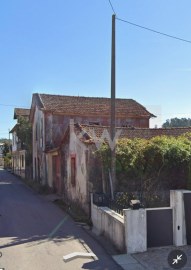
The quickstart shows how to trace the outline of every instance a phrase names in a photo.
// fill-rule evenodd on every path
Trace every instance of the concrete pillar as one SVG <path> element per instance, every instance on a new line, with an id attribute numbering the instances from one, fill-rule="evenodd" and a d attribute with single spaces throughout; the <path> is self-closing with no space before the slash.
<path id="1" fill-rule="evenodd" d="M 184 201 L 183 194 L 187 192 L 191 192 L 191 191 L 185 190 L 171 190 L 170 193 L 170 206 L 172 207 L 173 211 L 173 244 L 176 246 L 180 246 L 187 245 L 186 232 L 185 216 L 184 205 Z"/>
<path id="2" fill-rule="evenodd" d="M 128 209 L 124 209 L 124 213 L 125 233 L 127 253 L 130 253 L 143 252 L 147 250 L 147 229 L 146 214 L 146 210 L 144 209 L 134 210 Z"/>
<path id="3" fill-rule="evenodd" d="M 97 206 L 93 204 L 93 193 L 91 193 L 91 219 L 93 226 L 92 230 L 96 235 L 100 235 L 102 231 L 101 228 L 102 230 L 102 220 L 101 209 L 100 211 L 98 206 L 97 208 Z"/>

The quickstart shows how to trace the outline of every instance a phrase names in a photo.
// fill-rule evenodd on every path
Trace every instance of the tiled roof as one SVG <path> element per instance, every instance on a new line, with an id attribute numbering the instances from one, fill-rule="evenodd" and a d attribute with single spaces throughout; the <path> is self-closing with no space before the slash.
<path id="1" fill-rule="evenodd" d="M 117 129 L 116 127 L 116 132 L 120 130 L 121 132 L 119 136 L 119 138 L 127 138 L 131 139 L 138 138 L 142 138 L 149 139 L 153 137 L 165 135 L 166 136 L 172 136 L 176 137 L 191 131 L 191 127 L 169 128 L 130 128 L 118 127 Z M 99 139 L 104 135 L 109 134 L 110 130 L 109 127 L 98 126 L 82 125 L 76 124 L 76 133 L 80 132 L 83 136 L 84 137 L 84 141 L 88 141 L 92 142 L 96 139 L 95 136 Z"/>
<path id="2" fill-rule="evenodd" d="M 29 117 L 30 113 L 30 109 L 16 108 L 14 110 L 14 119 L 17 119 L 19 117 L 17 116 L 22 116 L 27 117 L 25 116 Z"/>
<path id="3" fill-rule="evenodd" d="M 38 94 L 33 94 L 33 96 L 39 97 L 39 104 L 41 104 L 41 108 L 48 111 L 52 111 L 58 113 L 74 115 L 90 115 L 95 116 L 93 115 L 110 116 L 110 104 L 111 100 L 108 98 L 88 97 L 68 96 L 60 95 Z M 146 108 L 134 100 L 132 99 L 116 99 L 116 116 L 127 117 L 147 117 L 145 118 L 156 117 L 145 109 Z"/>
<path id="4" fill-rule="evenodd" d="M 17 123 L 9 132 L 10 133 L 14 133 L 12 132 L 16 131 L 16 129 L 18 125 Z"/>

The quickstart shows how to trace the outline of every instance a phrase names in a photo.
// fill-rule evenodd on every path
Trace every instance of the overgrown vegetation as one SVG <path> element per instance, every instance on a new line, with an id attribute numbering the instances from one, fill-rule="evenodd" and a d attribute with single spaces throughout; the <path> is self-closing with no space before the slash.
<path id="1" fill-rule="evenodd" d="M 11 158 L 11 153 L 6 153 L 6 154 L 3 159 L 4 159 L 4 168 L 7 169 L 11 169 L 12 165 Z"/>
<path id="2" fill-rule="evenodd" d="M 75 202 L 71 203 L 68 204 L 61 199 L 57 199 L 56 201 L 55 199 L 55 204 L 57 204 L 61 209 L 65 211 L 77 222 L 85 223 L 92 226 L 90 218 L 88 216 L 80 206 L 79 203 Z"/>
<path id="3" fill-rule="evenodd" d="M 30 122 L 25 118 L 20 116 L 18 119 L 18 123 L 16 127 L 16 133 L 19 141 L 22 145 L 21 144 L 23 150 L 24 148 L 26 151 L 26 166 L 30 166 L 32 163 L 32 127 Z"/>
<path id="4" fill-rule="evenodd" d="M 186 134 L 177 138 L 164 136 L 154 138 L 149 140 L 143 139 L 120 139 L 117 144 L 116 149 L 116 164 L 117 188 L 117 192 L 126 192 L 127 199 L 132 194 L 143 202 L 147 206 L 161 206 L 169 204 L 169 189 L 178 189 L 191 188 L 191 134 Z M 105 177 L 107 177 L 108 168 L 110 167 L 110 150 L 108 145 L 105 143 L 97 153 L 100 155 L 103 163 L 105 173 Z"/>
<path id="5" fill-rule="evenodd" d="M 11 169 L 11 153 L 10 153 L 12 146 L 11 147 L 11 142 L 10 140 L 5 138 L 1 138 L 0 141 L 0 143 L 3 143 L 3 149 L 2 154 L 3 156 L 0 161 L 1 167 L 3 164 L 4 168 L 9 169 Z"/>
<path id="6" fill-rule="evenodd" d="M 46 185 L 42 185 L 38 182 L 33 180 L 34 179 L 25 179 L 23 180 L 26 185 L 27 185 L 35 191 L 40 194 L 47 195 L 52 193 L 52 190 Z"/>

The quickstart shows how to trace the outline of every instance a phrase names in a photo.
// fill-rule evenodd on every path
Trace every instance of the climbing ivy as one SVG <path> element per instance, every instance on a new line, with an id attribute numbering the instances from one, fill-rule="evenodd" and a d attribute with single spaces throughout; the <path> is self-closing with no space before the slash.
<path id="1" fill-rule="evenodd" d="M 191 189 L 191 134 L 189 133 L 176 138 L 169 136 L 165 136 L 155 137 L 149 140 L 143 139 L 119 139 L 116 146 L 116 163 L 117 191 L 121 192 L 122 191 L 135 192 L 139 194 L 139 198 L 145 197 L 144 199 L 150 202 L 154 199 L 155 201 L 160 200 L 159 191 L 161 192 L 172 189 L 187 188 Z M 96 152 L 101 158 L 106 176 L 110 165 L 110 150 L 108 144 L 103 144 L 101 148 Z"/>

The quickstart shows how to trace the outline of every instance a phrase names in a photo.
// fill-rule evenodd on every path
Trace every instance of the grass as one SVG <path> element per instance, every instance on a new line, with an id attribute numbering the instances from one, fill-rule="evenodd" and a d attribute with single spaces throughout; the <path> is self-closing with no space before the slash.
<path id="1" fill-rule="evenodd" d="M 92 224 L 89 217 L 79 205 L 78 203 L 71 203 L 69 204 L 65 202 L 61 199 L 57 199 L 53 202 L 57 205 L 63 210 L 66 212 L 77 222 L 85 223 L 91 226 Z M 38 193 L 44 195 L 52 194 L 54 192 L 47 186 L 43 185 L 43 186 L 38 182 L 31 179 L 24 179 L 23 181 L 25 182 L 27 186 L 28 186 Z"/>
<path id="2" fill-rule="evenodd" d="M 30 187 L 38 193 L 43 195 L 44 193 L 44 195 L 51 194 L 52 192 L 50 188 L 48 186 L 40 184 L 39 182 L 29 179 L 23 179 L 26 185 Z"/>
<path id="3" fill-rule="evenodd" d="M 84 211 L 79 205 L 80 204 L 74 203 L 69 204 L 65 203 L 62 199 L 58 199 L 53 202 L 65 211 L 77 222 L 85 223 L 91 226 L 92 224 L 89 217 L 88 216 Z"/>

